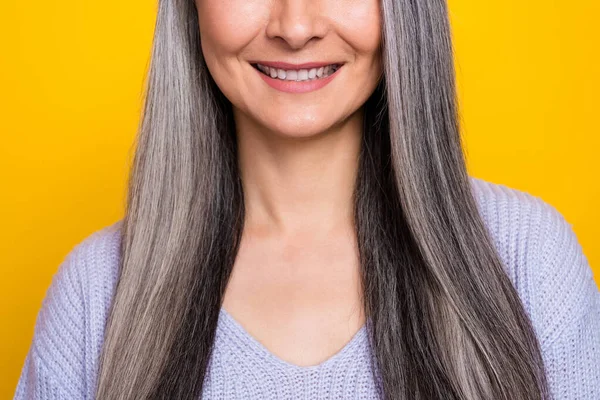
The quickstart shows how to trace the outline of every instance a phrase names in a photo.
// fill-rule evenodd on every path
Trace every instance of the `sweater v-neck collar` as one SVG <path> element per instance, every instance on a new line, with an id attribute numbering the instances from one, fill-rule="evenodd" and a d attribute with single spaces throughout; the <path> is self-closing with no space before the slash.
<path id="1" fill-rule="evenodd" d="M 225 329 L 236 340 L 250 353 L 246 355 L 253 355 L 277 365 L 282 368 L 295 371 L 306 372 L 323 369 L 341 360 L 348 354 L 355 352 L 356 348 L 362 345 L 367 336 L 367 326 L 369 321 L 366 322 L 340 350 L 325 360 L 318 364 L 309 366 L 301 366 L 286 361 L 275 355 L 253 336 L 226 310 L 222 307 L 220 312 L 218 325 Z"/>

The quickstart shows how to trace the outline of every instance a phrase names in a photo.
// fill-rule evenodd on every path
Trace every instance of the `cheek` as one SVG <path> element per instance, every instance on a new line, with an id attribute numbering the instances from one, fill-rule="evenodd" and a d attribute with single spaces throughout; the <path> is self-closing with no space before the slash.
<path id="1" fill-rule="evenodd" d="M 381 21 L 379 0 L 346 0 L 342 1 L 330 2 L 331 6 L 330 15 L 334 15 L 335 25 L 341 38 L 352 46 L 359 56 L 372 55 L 378 52 L 381 42 L 382 19 Z"/>
<path id="2" fill-rule="evenodd" d="M 228 54 L 235 57 L 260 31 L 268 17 L 268 0 L 249 1 L 245 0 L 197 0 L 197 5 L 202 47 L 208 51 L 204 55 L 210 57 L 212 52 L 224 55 Z"/>

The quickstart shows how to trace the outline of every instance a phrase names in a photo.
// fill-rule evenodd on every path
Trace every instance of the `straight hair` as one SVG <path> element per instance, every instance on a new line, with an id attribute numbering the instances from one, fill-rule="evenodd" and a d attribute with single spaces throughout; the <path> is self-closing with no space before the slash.
<path id="1" fill-rule="evenodd" d="M 502 400 L 533 400 L 550 398 L 538 340 L 479 213 L 466 168 L 461 142 L 450 28 L 446 0 L 381 0 L 383 73 L 377 88 L 364 105 L 364 129 L 353 201 L 366 315 L 373 321 L 369 336 L 380 378 L 380 394 L 387 399 Z M 244 200 L 237 158 L 237 145 L 231 105 L 213 81 L 202 55 L 196 6 L 192 0 L 159 0 L 150 64 L 144 87 L 144 102 L 128 184 L 125 216 L 122 224 L 119 275 L 106 326 L 95 395 L 100 399 L 196 399 L 200 396 L 213 345 L 222 299 L 238 250 L 244 222 Z"/>

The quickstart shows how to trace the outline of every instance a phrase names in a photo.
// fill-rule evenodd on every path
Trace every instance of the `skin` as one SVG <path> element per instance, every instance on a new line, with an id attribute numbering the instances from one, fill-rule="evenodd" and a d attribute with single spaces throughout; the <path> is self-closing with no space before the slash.
<path id="1" fill-rule="evenodd" d="M 358 166 L 364 103 L 373 92 L 382 74 L 379 0 L 196 0 L 203 54 L 210 72 L 218 86 L 233 105 L 246 210 L 246 217 L 242 241 L 224 297 L 223 308 L 275 356 L 289 363 L 302 366 L 315 365 L 323 362 L 341 349 L 365 323 L 360 282 L 358 254 L 352 212 L 352 194 Z M 320 90 L 299 94 L 281 92 L 267 85 L 249 62 L 254 60 L 279 61 L 297 64 L 307 62 L 345 62 L 338 76 Z"/>

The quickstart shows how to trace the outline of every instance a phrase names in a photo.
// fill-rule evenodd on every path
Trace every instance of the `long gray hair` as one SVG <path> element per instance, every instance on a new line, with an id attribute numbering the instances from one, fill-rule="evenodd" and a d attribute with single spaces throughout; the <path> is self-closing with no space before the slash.
<path id="1" fill-rule="evenodd" d="M 384 73 L 376 90 L 365 104 L 364 132 L 354 196 L 355 224 L 359 247 L 365 311 L 373 323 L 370 338 L 381 379 L 382 395 L 388 399 L 462 399 L 529 400 L 549 398 L 546 377 L 537 338 L 478 212 L 466 170 L 460 135 L 450 28 L 446 0 L 381 0 Z M 197 11 L 192 0 L 160 0 L 150 65 L 145 86 L 145 100 L 130 178 L 122 232 L 120 274 L 106 327 L 97 383 L 97 399 L 197 399 L 202 393 L 203 378 L 210 358 L 221 302 L 239 245 L 244 219 L 244 206 L 231 106 L 211 78 L 201 51 Z"/>

